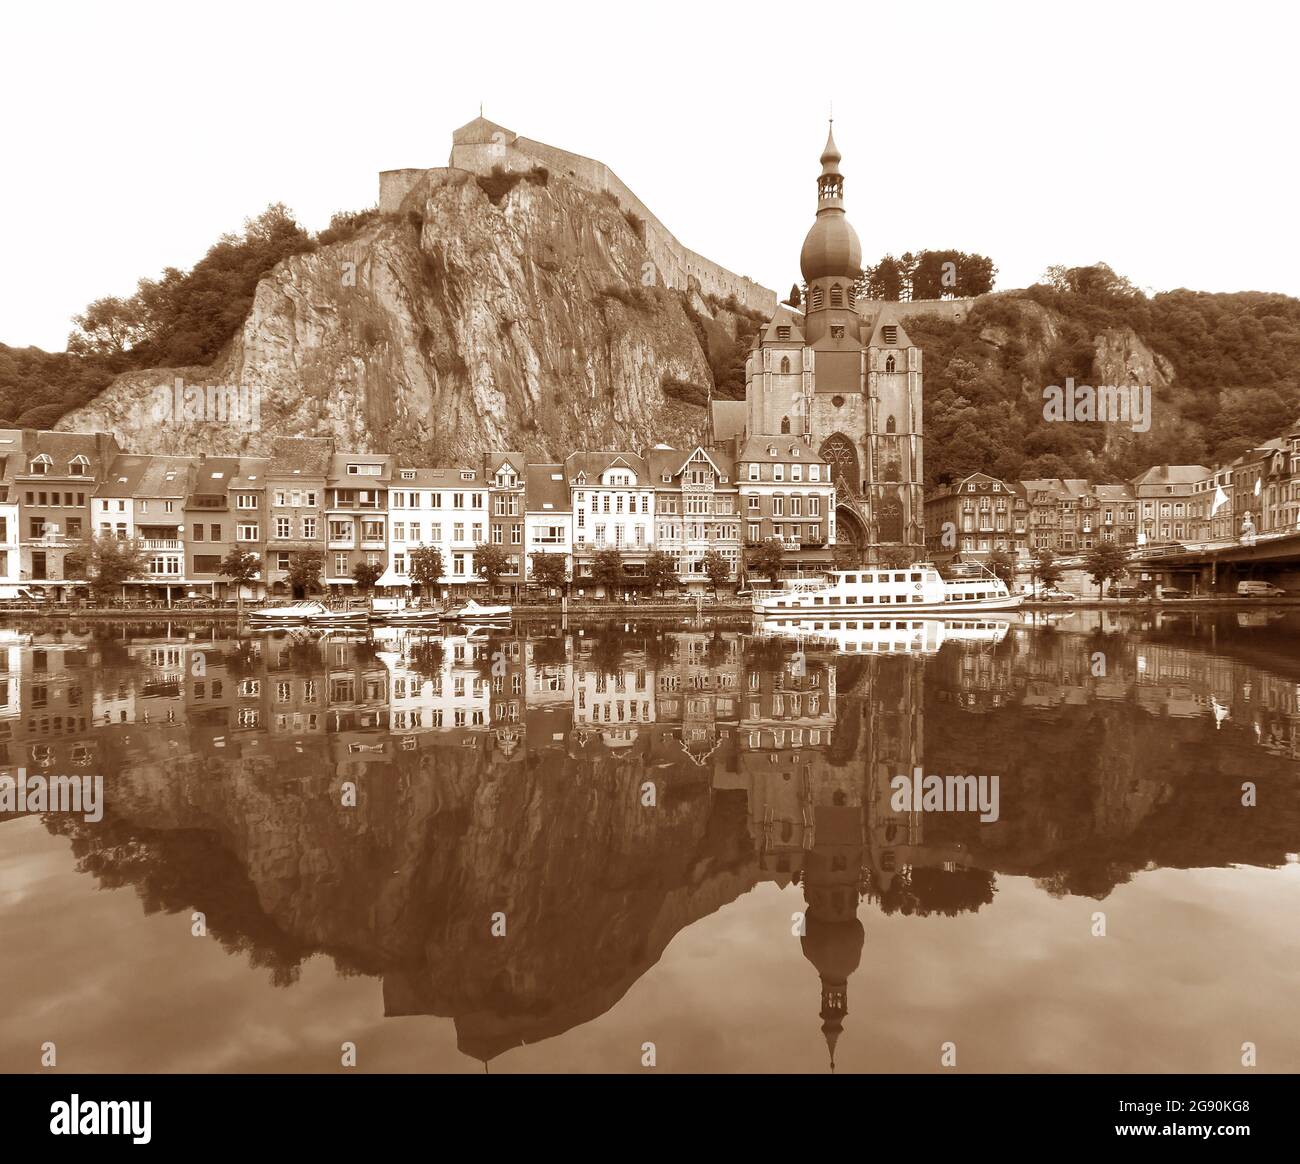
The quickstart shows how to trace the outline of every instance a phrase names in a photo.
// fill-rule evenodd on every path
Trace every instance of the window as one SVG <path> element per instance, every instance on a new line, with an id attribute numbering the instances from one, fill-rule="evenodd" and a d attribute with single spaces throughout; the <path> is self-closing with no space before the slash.
<path id="1" fill-rule="evenodd" d="M 887 325 L 883 327 L 883 334 L 884 342 L 891 345 L 897 343 L 897 326 L 893 325 Z"/>
<path id="2" fill-rule="evenodd" d="M 349 569 L 348 567 L 349 557 L 346 553 L 336 553 L 334 556 L 334 577 L 344 577 L 348 575 Z"/>
<path id="3" fill-rule="evenodd" d="M 287 539 L 291 537 L 291 520 L 287 517 L 277 517 L 275 520 L 275 537 L 279 539 Z"/>
<path id="4" fill-rule="evenodd" d="M 378 464 L 349 463 L 346 468 L 347 475 L 355 475 L 378 476 L 382 474 L 382 466 Z"/>
<path id="5" fill-rule="evenodd" d="M 781 373 L 786 374 L 790 373 L 790 361 L 788 357 L 782 357 L 780 368 Z"/>
<path id="6" fill-rule="evenodd" d="M 786 325 L 782 325 L 777 327 L 777 336 L 778 340 L 789 340 L 791 337 L 791 331 L 790 327 Z"/>
<path id="7" fill-rule="evenodd" d="M 238 509 L 256 509 L 258 505 L 256 494 L 237 494 L 236 503 Z"/>
<path id="8" fill-rule="evenodd" d="M 255 523 L 239 523 L 237 526 L 237 540 L 250 542 L 258 540 L 259 530 L 259 526 Z"/>
<path id="9" fill-rule="evenodd" d="M 896 363 L 894 355 L 890 353 L 885 360 L 885 369 L 886 373 L 894 373 L 896 370 Z"/>
<path id="10" fill-rule="evenodd" d="M 314 539 L 316 536 L 317 520 L 315 517 L 303 517 L 302 524 L 303 537 L 306 539 Z"/>
<path id="11" fill-rule="evenodd" d="M 756 463 L 750 463 L 748 466 L 748 479 L 751 481 L 755 481 L 759 480 L 759 472 L 760 466 Z"/>

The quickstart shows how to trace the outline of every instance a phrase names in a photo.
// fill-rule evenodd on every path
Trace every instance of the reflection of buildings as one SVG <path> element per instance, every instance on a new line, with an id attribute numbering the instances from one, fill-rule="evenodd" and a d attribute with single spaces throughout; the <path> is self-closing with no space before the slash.
<path id="1" fill-rule="evenodd" d="M 976 911 L 992 898 L 994 871 L 1032 876 L 1049 892 L 1102 896 L 1149 864 L 1274 863 L 1296 847 L 1297 813 L 1284 808 L 1244 823 L 1222 809 L 1224 790 L 1248 770 L 1271 804 L 1293 803 L 1294 763 L 1269 753 L 1295 719 L 1295 686 L 1282 675 L 1177 641 L 1015 632 L 1001 641 L 944 641 L 937 654 L 843 654 L 740 634 L 617 627 L 613 633 L 532 637 L 405 630 L 232 638 L 162 625 L 135 633 L 0 639 L 0 728 L 6 765 L 104 773 L 109 816 L 73 837 L 98 877 L 139 885 L 164 908 L 223 901 L 215 933 L 289 982 L 299 961 L 322 950 L 350 970 L 382 977 L 386 1012 L 452 1015 L 463 1050 L 485 1058 L 590 1020 L 607 1010 L 656 962 L 674 935 L 766 879 L 803 897 L 802 951 L 820 977 L 820 1022 L 832 1056 L 843 1060 L 849 985 L 866 943 L 860 904 L 914 917 Z M 1002 816 L 996 823 L 892 809 L 890 780 L 908 772 L 972 772 L 977 758 L 1002 775 Z M 512 942 L 490 942 L 479 923 L 499 908 L 511 917 Z M 359 790 L 354 814 L 334 808 L 341 779 Z M 647 779 L 660 791 L 653 809 L 639 798 Z M 1092 674 L 1092 655 L 1105 647 L 1106 675 Z"/>

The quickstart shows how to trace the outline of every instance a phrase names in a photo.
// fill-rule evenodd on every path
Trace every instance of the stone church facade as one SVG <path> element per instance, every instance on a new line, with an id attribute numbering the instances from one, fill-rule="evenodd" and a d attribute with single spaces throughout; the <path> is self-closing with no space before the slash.
<path id="1" fill-rule="evenodd" d="M 854 542 L 861 561 L 875 563 L 904 551 L 924 557 L 922 352 L 910 342 L 896 305 L 860 298 L 861 245 L 845 214 L 841 157 L 831 134 L 820 159 L 822 168 L 817 181 L 817 216 L 802 246 L 803 311 L 782 304 L 757 335 L 746 365 L 743 434 L 735 434 L 740 411 L 717 401 L 713 415 L 715 440 L 720 426 L 732 428 L 734 435 L 803 436 L 811 451 L 830 464 L 836 486 L 836 530 L 838 543 Z"/>

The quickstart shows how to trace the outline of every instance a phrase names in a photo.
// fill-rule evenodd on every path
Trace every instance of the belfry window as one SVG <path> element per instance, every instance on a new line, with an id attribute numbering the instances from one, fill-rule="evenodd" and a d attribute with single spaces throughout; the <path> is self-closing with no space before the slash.
<path id="1" fill-rule="evenodd" d="M 777 336 L 778 340 L 790 340 L 791 331 L 789 326 L 778 326 L 777 331 Z"/>
<path id="2" fill-rule="evenodd" d="M 838 283 L 832 286 L 830 293 L 830 301 L 832 307 L 843 307 L 843 294 L 842 289 Z"/>
<path id="3" fill-rule="evenodd" d="M 791 431 L 791 423 L 788 416 L 783 416 L 781 423 L 781 434 L 789 434 Z"/>
<path id="4" fill-rule="evenodd" d="M 897 342 L 897 325 L 887 325 L 883 327 L 883 336 L 885 343 L 893 345 Z"/>
<path id="5" fill-rule="evenodd" d="M 780 368 L 780 372 L 787 374 L 790 372 L 790 361 L 788 357 L 782 357 Z"/>
<path id="6" fill-rule="evenodd" d="M 813 287 L 811 294 L 811 310 L 820 310 L 823 304 L 823 292 L 821 287 Z"/>
<path id="7" fill-rule="evenodd" d="M 890 354 L 887 357 L 885 361 L 885 371 L 888 373 L 892 373 L 896 371 L 896 363 L 894 355 Z"/>

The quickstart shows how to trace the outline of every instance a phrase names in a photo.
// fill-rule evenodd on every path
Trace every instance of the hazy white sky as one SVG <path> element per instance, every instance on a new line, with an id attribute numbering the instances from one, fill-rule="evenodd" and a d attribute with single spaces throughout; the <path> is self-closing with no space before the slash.
<path id="1" fill-rule="evenodd" d="M 452 130 L 478 112 L 520 133 L 607 161 L 687 245 L 784 293 L 798 276 L 798 251 L 814 210 L 814 185 L 828 104 L 833 100 L 850 214 L 869 262 L 888 251 L 952 246 L 993 256 L 1002 288 L 1032 283 L 1048 264 L 1105 261 L 1148 289 L 1275 290 L 1300 295 L 1300 232 L 1296 230 L 1298 9 L 1286 3 L 835 3 L 433 3 L 87 3 L 48 1 L 0 7 L 4 167 L 0 188 L 6 278 L 0 280 L 0 342 L 63 349 L 72 316 L 98 295 L 131 293 L 139 276 L 194 263 L 217 237 L 274 201 L 285 201 L 309 230 L 324 226 L 332 211 L 374 204 L 379 169 L 446 164 Z"/>

